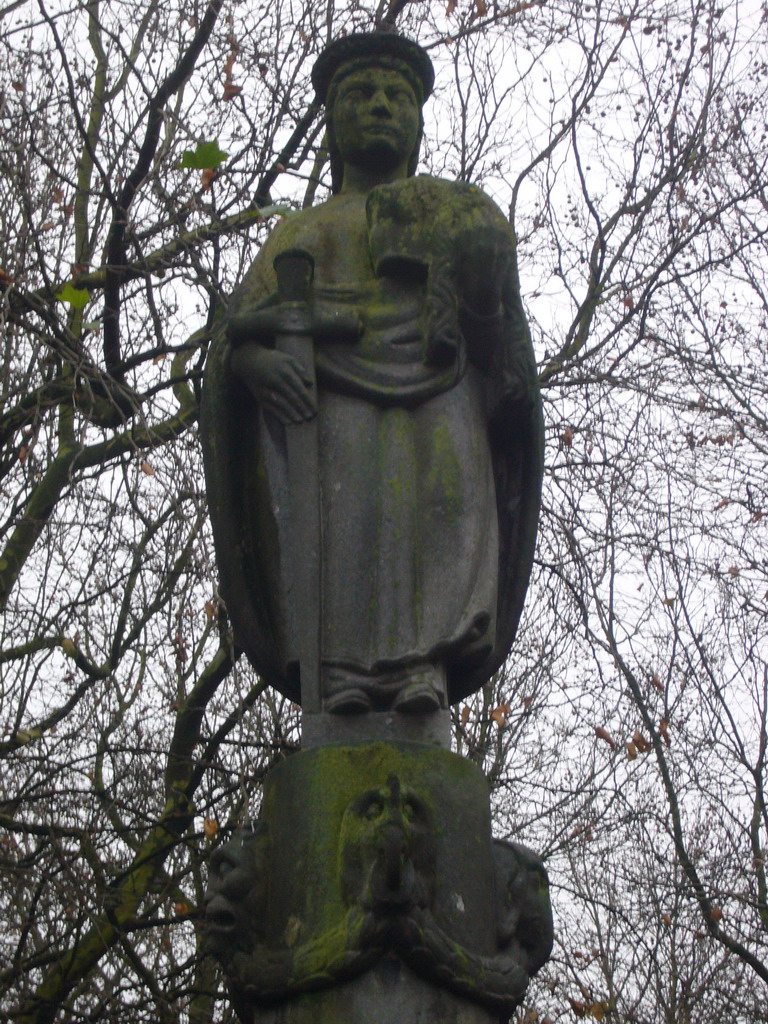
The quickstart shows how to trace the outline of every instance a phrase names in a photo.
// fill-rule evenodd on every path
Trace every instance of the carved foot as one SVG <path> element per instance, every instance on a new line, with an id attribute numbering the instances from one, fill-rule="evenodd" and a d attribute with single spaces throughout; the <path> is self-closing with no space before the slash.
<path id="1" fill-rule="evenodd" d="M 329 697 L 324 702 L 324 709 L 327 713 L 342 715 L 353 715 L 369 712 L 372 708 L 371 698 L 361 689 L 350 688 Z"/>
<path id="2" fill-rule="evenodd" d="M 419 714 L 439 711 L 443 705 L 440 695 L 434 686 L 426 680 L 414 681 L 402 689 L 393 702 L 393 709 L 401 713 L 412 713 Z"/>

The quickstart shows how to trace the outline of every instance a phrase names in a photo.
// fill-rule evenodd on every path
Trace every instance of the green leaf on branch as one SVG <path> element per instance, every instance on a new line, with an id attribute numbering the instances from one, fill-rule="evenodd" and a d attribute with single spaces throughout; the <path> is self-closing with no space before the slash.
<path id="1" fill-rule="evenodd" d="M 41 737 L 42 733 L 39 728 L 34 728 L 30 730 L 21 730 L 17 731 L 15 738 L 18 743 L 23 746 L 28 744 Z"/>
<path id="2" fill-rule="evenodd" d="M 90 298 L 90 294 L 88 290 L 74 287 L 71 282 L 67 282 L 56 294 L 56 299 L 66 303 L 76 309 L 81 309 L 86 305 Z"/>
<path id="3" fill-rule="evenodd" d="M 210 142 L 199 142 L 195 150 L 187 150 L 183 154 L 180 166 L 184 168 L 203 170 L 217 168 L 229 155 L 218 147 L 218 139 Z"/>

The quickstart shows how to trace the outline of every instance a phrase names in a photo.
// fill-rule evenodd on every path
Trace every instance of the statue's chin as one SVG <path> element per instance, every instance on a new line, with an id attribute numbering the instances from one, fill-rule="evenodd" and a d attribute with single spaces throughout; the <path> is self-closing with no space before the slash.
<path id="1" fill-rule="evenodd" d="M 346 162 L 362 170 L 388 173 L 394 171 L 403 160 L 403 156 L 393 139 L 389 137 L 379 137 L 370 140 L 367 144 L 349 157 Z"/>

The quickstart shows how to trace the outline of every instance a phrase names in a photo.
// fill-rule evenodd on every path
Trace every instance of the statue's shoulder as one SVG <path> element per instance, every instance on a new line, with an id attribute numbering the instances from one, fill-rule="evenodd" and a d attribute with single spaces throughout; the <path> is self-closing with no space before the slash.
<path id="1" fill-rule="evenodd" d="M 498 210 L 497 204 L 481 189 L 476 185 L 466 182 L 447 179 L 426 175 L 417 175 L 400 184 L 411 188 L 427 197 L 440 202 L 456 202 L 466 204 L 475 204 Z"/>
<path id="2" fill-rule="evenodd" d="M 303 238 L 316 220 L 316 207 L 307 210 L 292 212 L 281 218 L 272 229 L 238 287 L 235 297 L 234 309 L 241 309 L 258 305 L 266 300 L 276 289 L 276 279 L 273 267 L 275 257 L 285 249 L 302 247 Z"/>
<path id="3" fill-rule="evenodd" d="M 263 302 L 276 291 L 276 279 L 273 267 L 275 256 L 288 249 L 304 249 L 317 256 L 328 250 L 329 240 L 334 236 L 343 236 L 348 244 L 352 244 L 355 237 L 363 238 L 366 226 L 364 200 L 348 197 L 335 196 L 322 203 L 287 215 L 274 228 L 264 243 L 238 289 L 236 308 L 251 307 Z"/>
<path id="4" fill-rule="evenodd" d="M 481 189 L 473 184 L 425 175 L 418 175 L 408 179 L 377 187 L 371 192 L 368 203 L 369 221 L 381 218 L 433 225 L 442 221 L 448 227 L 457 228 L 462 222 L 487 223 L 499 227 L 508 227 L 508 221 L 496 203 Z"/>

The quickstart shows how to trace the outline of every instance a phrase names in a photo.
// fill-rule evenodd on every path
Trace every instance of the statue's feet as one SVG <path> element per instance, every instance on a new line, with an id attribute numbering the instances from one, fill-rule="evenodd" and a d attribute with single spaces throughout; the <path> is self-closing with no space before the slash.
<path id="1" fill-rule="evenodd" d="M 422 679 L 413 682 L 403 688 L 397 695 L 393 703 L 393 709 L 402 713 L 427 713 L 440 710 L 443 705 L 437 689 L 428 681 Z"/>
<path id="2" fill-rule="evenodd" d="M 372 708 L 371 700 L 362 689 L 349 688 L 326 698 L 324 702 L 324 710 L 329 713 L 341 715 L 351 715 L 369 712 Z"/>
<path id="3" fill-rule="evenodd" d="M 362 715 L 371 712 L 396 712 L 406 714 L 431 714 L 447 707 L 444 685 L 439 672 L 434 666 L 428 665 L 394 671 L 384 672 L 377 676 L 354 676 L 351 672 L 328 674 L 324 680 L 324 692 L 323 709 L 326 713 L 345 716 Z"/>

